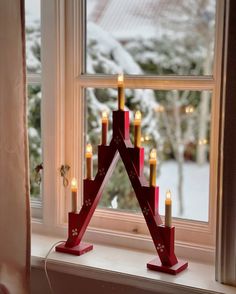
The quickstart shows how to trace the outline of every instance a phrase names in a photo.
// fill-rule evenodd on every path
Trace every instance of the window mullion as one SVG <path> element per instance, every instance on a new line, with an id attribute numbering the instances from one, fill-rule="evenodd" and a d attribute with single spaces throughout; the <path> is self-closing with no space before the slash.
<path id="1" fill-rule="evenodd" d="M 78 183 L 79 195 L 82 195 L 83 173 L 83 151 L 84 142 L 83 138 L 84 128 L 84 110 L 83 87 L 76 82 L 76 77 L 84 71 L 84 65 L 83 57 L 84 53 L 82 41 L 83 39 L 85 25 L 84 10 L 84 0 L 77 1 L 65 1 L 66 13 L 65 17 L 66 19 L 66 26 L 65 30 L 66 34 L 65 55 L 65 76 L 66 78 L 65 93 L 66 98 L 65 103 L 65 163 L 70 166 L 70 178 L 74 177 L 78 179 Z M 67 212 L 70 208 L 70 192 L 67 188 L 64 209 L 64 215 L 61 217 L 63 222 L 67 217 Z M 78 200 L 80 206 L 82 202 L 82 196 Z"/>
<path id="2" fill-rule="evenodd" d="M 223 37 L 224 25 L 223 26 L 224 20 L 225 1 L 216 1 L 216 20 L 215 39 L 214 58 L 214 62 L 213 75 L 215 82 L 215 86 L 212 93 L 212 101 L 211 105 L 212 109 L 211 119 L 210 154 L 210 190 L 209 197 L 210 195 L 209 204 L 209 229 L 212 231 L 214 240 L 216 232 L 215 228 L 216 226 L 216 210 L 220 192 L 219 187 L 219 165 L 217 160 L 216 162 L 216 158 L 219 158 L 220 147 L 222 143 L 220 136 L 220 123 L 222 119 L 223 112 L 222 111 L 222 102 L 221 91 L 222 83 L 221 79 L 222 67 L 222 63 L 218 61 L 222 60 Z"/>
<path id="3" fill-rule="evenodd" d="M 40 85 L 42 81 L 41 78 L 41 74 L 29 74 L 31 73 L 27 74 L 27 84 L 36 85 Z"/>
<path id="4" fill-rule="evenodd" d="M 61 165 L 64 164 L 64 78 L 64 63 L 63 59 L 64 33 L 63 29 L 64 15 L 64 1 L 55 0 L 46 2 L 42 0 L 42 62 L 43 66 L 42 85 L 42 133 L 44 169 L 43 174 L 43 222 L 48 227 L 54 228 L 60 221 L 61 204 L 65 190 L 62 184 L 59 171 Z"/>
<path id="5" fill-rule="evenodd" d="M 214 90 L 215 82 L 212 76 L 201 76 L 197 77 L 193 76 L 170 76 L 172 77 L 164 76 L 131 76 L 127 75 L 125 78 L 125 87 L 128 88 L 159 89 L 157 90 L 169 90 L 173 89 L 178 90 Z M 76 78 L 80 86 L 85 87 L 93 87 L 97 88 L 110 87 L 117 87 L 117 75 L 82 75 Z"/>

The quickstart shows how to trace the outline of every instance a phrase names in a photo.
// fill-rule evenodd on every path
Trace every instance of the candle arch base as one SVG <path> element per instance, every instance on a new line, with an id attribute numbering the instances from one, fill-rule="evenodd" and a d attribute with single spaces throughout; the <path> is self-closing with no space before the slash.
<path id="1" fill-rule="evenodd" d="M 175 275 L 181 272 L 187 268 L 188 267 L 188 263 L 187 262 L 182 260 L 178 260 L 178 261 L 175 265 L 171 266 L 167 266 L 163 265 L 159 258 L 157 256 L 156 258 L 152 260 L 148 263 L 147 264 L 147 268 L 154 271 L 162 272 L 170 274 Z"/>
<path id="2" fill-rule="evenodd" d="M 88 243 L 80 242 L 80 244 L 72 247 L 66 247 L 66 242 L 64 242 L 56 247 L 56 251 L 59 252 L 66 253 L 78 256 L 82 255 L 92 250 L 93 250 L 93 245 Z"/>
<path id="3" fill-rule="evenodd" d="M 83 204 L 79 213 L 69 212 L 68 229 L 68 238 L 65 244 L 60 245 L 56 247 L 56 251 L 70 254 L 81 255 L 76 253 L 81 251 L 78 246 L 82 245 L 81 241 L 94 212 L 102 195 L 103 190 L 113 171 L 120 156 L 123 162 L 141 209 L 157 252 L 159 258 L 148 263 L 147 267 L 152 270 L 164 272 L 171 274 L 176 274 L 188 267 L 188 262 L 178 261 L 174 251 L 174 227 L 169 228 L 162 225 L 162 221 L 158 211 L 159 187 L 150 186 L 143 174 L 144 160 L 144 148 L 138 148 L 133 146 L 130 140 L 129 131 L 129 112 L 121 110 L 113 111 L 113 136 L 109 145 L 98 145 L 98 170 L 94 179 L 84 179 L 83 184 Z M 81 250 L 82 254 L 92 250 L 92 245 L 88 245 L 85 250 Z"/>

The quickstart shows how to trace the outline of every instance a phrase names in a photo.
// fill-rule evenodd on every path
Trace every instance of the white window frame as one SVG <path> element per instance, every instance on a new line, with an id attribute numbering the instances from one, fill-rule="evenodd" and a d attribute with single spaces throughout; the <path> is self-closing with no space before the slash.
<path id="1" fill-rule="evenodd" d="M 50 232 L 57 226 L 59 218 L 59 203 L 57 195 L 61 195 L 64 191 L 59 176 L 59 168 L 64 161 L 65 151 L 65 138 L 64 133 L 65 115 L 64 94 L 65 88 L 64 61 L 65 63 L 64 38 L 65 34 L 64 29 L 65 20 L 64 19 L 65 13 L 64 0 L 41 0 L 41 61 L 43 74 L 29 74 L 27 77 L 27 84 L 41 84 L 42 90 L 41 115 L 42 140 L 43 158 L 42 197 L 42 201 L 31 201 L 32 217 L 32 225 L 33 231 Z"/>
<path id="2" fill-rule="evenodd" d="M 44 232 L 57 233 L 67 238 L 66 227 L 67 212 L 69 207 L 70 189 L 63 187 L 58 168 L 63 164 L 67 164 L 71 167 L 69 177 L 74 176 L 79 179 L 80 196 L 82 193 L 83 165 L 84 155 L 84 110 L 85 104 L 84 89 L 88 87 L 117 87 L 117 76 L 93 75 L 85 74 L 84 43 L 83 35 L 85 30 L 85 11 L 84 0 L 73 0 L 69 1 L 61 0 L 42 0 L 42 60 L 43 68 L 42 83 L 43 87 L 42 114 L 42 130 L 44 170 L 43 175 L 43 218 L 33 222 L 33 230 L 37 232 Z M 204 260 L 213 261 L 215 252 L 216 201 L 218 193 L 218 166 L 217 162 L 219 157 L 219 124 L 222 114 L 220 102 L 221 72 L 222 49 L 223 39 L 223 26 L 225 1 L 218 0 L 216 10 L 216 22 L 214 68 L 212 76 L 162 76 L 158 77 L 148 76 L 139 76 L 125 75 L 125 83 L 127 88 L 133 88 L 138 87 L 161 90 L 179 89 L 184 90 L 212 90 L 212 97 L 210 169 L 209 223 L 177 219 L 173 222 L 176 227 L 176 253 L 183 256 L 190 255 L 194 258 L 200 257 Z M 85 237 L 95 242 L 103 242 L 143 249 L 152 249 L 153 245 L 142 216 L 127 213 L 98 209 L 94 213 L 92 221 L 86 233 Z M 80 197 L 79 206 L 83 202 Z"/>

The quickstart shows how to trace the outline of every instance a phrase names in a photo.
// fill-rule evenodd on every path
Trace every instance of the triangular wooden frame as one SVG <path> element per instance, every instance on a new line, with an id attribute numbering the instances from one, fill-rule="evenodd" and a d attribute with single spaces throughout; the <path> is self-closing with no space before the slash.
<path id="1" fill-rule="evenodd" d="M 65 244 L 57 246 L 56 250 L 59 251 L 79 255 L 92 249 L 92 245 L 82 245 L 81 241 L 100 199 L 104 188 L 110 177 L 116 165 L 117 161 L 120 156 L 124 164 L 131 183 L 140 206 L 151 236 L 160 259 L 155 260 L 147 265 L 151 269 L 167 272 L 175 274 L 187 267 L 187 262 L 178 262 L 174 252 L 174 227 L 168 228 L 162 225 L 161 217 L 158 212 L 158 207 L 159 187 L 150 187 L 143 174 L 144 158 L 144 148 L 134 148 L 130 140 L 129 131 L 129 111 L 113 111 L 113 136 L 109 146 L 101 145 L 98 146 L 98 170 L 94 180 L 84 179 L 84 188 L 83 186 L 84 199 L 82 207 L 79 213 L 69 213 L 69 224 L 68 239 Z"/>

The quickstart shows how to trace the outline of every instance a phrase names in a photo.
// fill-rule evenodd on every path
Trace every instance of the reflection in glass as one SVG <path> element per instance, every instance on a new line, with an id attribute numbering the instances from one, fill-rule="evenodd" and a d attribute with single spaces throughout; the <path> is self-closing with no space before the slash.
<path id="1" fill-rule="evenodd" d="M 40 10 L 40 0 L 26 0 L 25 3 L 25 9 L 26 31 L 26 58 L 27 72 L 30 73 L 40 73 L 41 71 L 41 58 L 40 54 L 41 46 L 41 30 L 40 17 L 41 19 Z"/>
<path id="2" fill-rule="evenodd" d="M 129 74 L 179 75 L 211 75 L 213 68 L 216 0 L 191 0 L 187 1 L 165 0 L 87 0 L 87 48 L 87 73 L 116 74 L 122 71 Z"/>
<path id="3" fill-rule="evenodd" d="M 142 114 L 142 135 L 141 139 L 142 145 L 145 149 L 145 167 L 144 172 L 148 181 L 149 176 L 149 164 L 148 160 L 151 149 L 156 148 L 158 161 L 157 176 L 157 185 L 160 186 L 160 213 L 164 214 L 165 191 L 170 189 L 172 193 L 173 205 L 173 216 L 189 219 L 208 221 L 209 189 L 209 157 L 210 123 L 211 93 L 207 91 L 198 92 L 196 91 L 178 91 L 176 90 L 164 91 L 143 90 L 139 89 L 134 90 L 126 89 L 126 109 L 130 109 L 130 125 L 131 141 L 134 142 L 134 128 L 133 124 L 135 111 L 140 110 Z M 101 115 L 104 110 L 108 111 L 109 115 L 109 123 L 108 142 L 110 142 L 112 134 L 111 130 L 112 126 L 112 111 L 117 109 L 117 91 L 113 89 L 96 89 L 88 88 L 86 92 L 87 104 L 87 136 L 86 141 L 91 142 L 94 148 L 94 168 L 96 173 L 97 167 L 96 157 L 97 151 L 96 146 L 101 143 Z M 139 211 L 139 207 L 122 162 L 119 161 L 112 177 L 104 192 L 99 205 L 102 207 L 134 211 L 135 212 Z"/>

